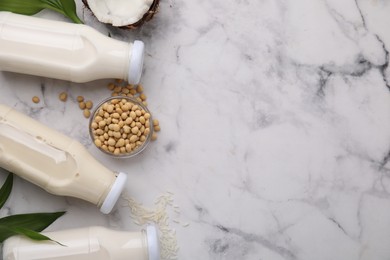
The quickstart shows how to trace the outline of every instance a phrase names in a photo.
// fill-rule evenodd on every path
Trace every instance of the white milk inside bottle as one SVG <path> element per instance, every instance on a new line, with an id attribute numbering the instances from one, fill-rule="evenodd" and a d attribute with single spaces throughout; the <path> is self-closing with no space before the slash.
<path id="1" fill-rule="evenodd" d="M 8 12 L 0 12 L 0 70 L 27 74 L 78 82 L 85 82 L 99 79 L 110 78 L 124 79 L 131 84 L 139 83 L 142 72 L 144 53 L 144 45 L 142 41 L 137 41 L 129 43 L 113 39 L 102 34 L 88 26 L 84 25 L 50 20 L 41 18 L 15 14 Z"/>
<path id="2" fill-rule="evenodd" d="M 126 183 L 127 177 L 126 173 L 116 173 L 110 170 L 105 167 L 91 156 L 83 145 L 77 141 L 70 138 L 65 135 L 46 126 L 31 118 L 4 105 L 0 105 L 0 167 L 1 167 L 41 187 L 52 194 L 79 198 L 90 202 L 98 206 L 103 213 L 108 213 L 112 210 L 122 191 Z"/>
<path id="3" fill-rule="evenodd" d="M 92 227 L 52 232 L 43 232 L 43 234 L 63 245 L 58 244 L 52 241 L 34 241 L 28 238 L 20 236 L 16 236 L 9 238 L 4 242 L 3 251 L 3 260 L 89 260 L 160 260 L 159 245 L 157 231 L 155 227 L 150 225 L 140 232 L 132 232 L 111 230 L 104 227 Z"/>

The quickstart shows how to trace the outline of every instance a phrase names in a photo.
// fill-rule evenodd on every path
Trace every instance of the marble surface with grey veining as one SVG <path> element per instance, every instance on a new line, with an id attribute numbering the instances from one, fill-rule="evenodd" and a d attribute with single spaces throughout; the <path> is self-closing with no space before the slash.
<path id="1" fill-rule="evenodd" d="M 167 191 L 172 191 L 175 205 L 180 208 L 180 216 L 172 217 L 170 226 L 175 229 L 179 248 L 178 260 L 218 259 L 231 260 L 377 260 L 390 259 L 390 74 L 389 61 L 390 39 L 390 2 L 385 0 L 233 0 L 187 1 L 167 0 L 161 2 L 159 13 L 140 29 L 133 31 L 117 29 L 99 23 L 82 4 L 78 2 L 78 13 L 86 23 L 106 35 L 124 41 L 143 40 L 147 48 L 142 79 L 151 112 L 162 123 L 159 137 L 139 157 L 117 161 L 102 154 L 92 145 L 88 135 L 87 121 L 77 106 L 76 97 L 81 94 L 97 103 L 111 93 L 106 89 L 107 79 L 81 84 L 5 72 L 0 73 L 0 101 L 80 141 L 100 161 L 110 168 L 129 173 L 125 193 L 146 206 L 152 205 L 155 198 Z M 130 217 L 128 209 L 121 200 L 110 215 L 102 215 L 95 206 L 76 199 L 53 196 L 19 178 L 15 182 L 13 193 L 0 215 L 42 211 L 66 210 L 67 214 L 48 228 L 54 230 L 93 225 L 100 225 L 127 230 L 140 230 Z M 67 20 L 48 11 L 38 15 L 50 19 Z M 70 93 L 67 103 L 59 101 L 58 94 L 63 91 Z M 32 104 L 32 95 L 41 96 L 41 104 Z"/>

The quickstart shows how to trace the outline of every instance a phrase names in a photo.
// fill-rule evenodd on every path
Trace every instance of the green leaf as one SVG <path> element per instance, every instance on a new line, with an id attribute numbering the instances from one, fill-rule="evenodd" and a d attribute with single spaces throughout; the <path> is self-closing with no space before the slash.
<path id="1" fill-rule="evenodd" d="M 6 11 L 27 15 L 31 15 L 35 14 L 39 12 L 45 8 L 44 5 L 41 0 L 0 0 L 0 11 Z"/>
<path id="2" fill-rule="evenodd" d="M 61 4 L 66 16 L 70 18 L 70 19 L 76 23 L 80 23 L 81 24 L 83 23 L 79 18 L 77 15 L 75 2 L 72 0 L 59 0 L 59 1 Z"/>
<path id="3" fill-rule="evenodd" d="M 23 214 L 8 216 L 0 219 L 0 244 L 6 239 L 11 236 L 18 234 L 18 232 L 15 232 L 15 228 L 18 229 L 29 229 L 38 232 L 42 231 L 60 217 L 66 213 L 64 212 L 57 212 L 53 213 L 41 213 Z"/>
<path id="4" fill-rule="evenodd" d="M 19 234 L 27 237 L 33 240 L 40 241 L 51 241 L 63 246 L 65 246 L 64 245 L 44 235 L 30 229 L 22 228 L 14 228 L 11 230 Z"/>
<path id="5" fill-rule="evenodd" d="M 0 0 L 0 11 L 7 11 L 20 14 L 27 15 L 33 15 L 45 9 L 50 9 L 60 13 L 67 17 L 76 23 L 84 23 L 78 18 L 76 10 L 76 6 L 74 0 Z"/>
<path id="6" fill-rule="evenodd" d="M 18 228 L 14 227 L 13 229 L 12 227 L 12 231 L 21 235 L 23 235 L 37 241 L 50 240 L 50 238 L 35 231 L 28 229 L 22 228 Z"/>
<path id="7" fill-rule="evenodd" d="M 9 173 L 6 180 L 0 190 L 0 209 L 1 209 L 7 200 L 11 192 L 13 184 L 13 174 L 11 173 Z"/>

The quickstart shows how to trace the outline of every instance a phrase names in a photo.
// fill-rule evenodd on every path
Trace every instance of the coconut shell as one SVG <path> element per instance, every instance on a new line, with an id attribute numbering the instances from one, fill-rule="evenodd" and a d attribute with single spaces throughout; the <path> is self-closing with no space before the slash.
<path id="1" fill-rule="evenodd" d="M 120 26 L 116 28 L 118 28 L 130 30 L 136 29 L 143 25 L 146 22 L 150 21 L 157 12 L 158 12 L 159 8 L 159 4 L 160 0 L 154 0 L 152 4 L 149 9 L 138 22 L 124 26 Z M 82 0 L 82 1 L 86 7 L 90 10 L 93 15 L 95 16 L 95 15 L 90 8 L 88 4 L 87 0 Z"/>

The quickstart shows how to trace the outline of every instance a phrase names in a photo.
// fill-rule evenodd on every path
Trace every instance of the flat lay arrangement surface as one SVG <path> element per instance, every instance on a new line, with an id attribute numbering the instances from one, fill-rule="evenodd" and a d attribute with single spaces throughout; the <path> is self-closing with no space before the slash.
<path id="1" fill-rule="evenodd" d="M 33 75 L 42 67 L 30 65 L 30 73 L 0 72 L 0 122 L 3 110 L 13 109 L 80 143 L 92 158 L 108 169 L 103 171 L 115 188 L 102 181 L 85 186 L 60 180 L 37 186 L 19 177 L 14 177 L 11 195 L 0 211 L 0 217 L 33 212 L 67 212 L 44 230 L 49 234 L 64 230 L 83 230 L 92 226 L 105 232 L 131 232 L 143 243 L 157 232 L 160 240 L 161 259 L 286 260 L 384 260 L 390 257 L 390 76 L 389 60 L 390 40 L 390 2 L 378 0 L 346 0 L 184 1 L 168 0 L 164 1 L 134 1 L 145 14 L 116 20 L 96 1 L 76 1 L 76 14 L 87 26 L 118 45 L 105 69 L 99 67 L 98 72 L 108 76 L 113 70 L 118 78 L 91 78 L 78 75 L 81 67 L 75 66 L 70 74 L 61 74 L 61 65 L 93 55 L 87 49 L 76 56 L 64 55 L 64 63 L 51 62 L 47 68 L 58 76 Z M 65 182 L 81 189 L 94 191 L 80 199 L 79 193 L 67 197 L 50 194 L 51 185 L 63 186 Z M 43 10 L 33 16 L 73 24 L 79 20 L 71 15 L 72 20 L 51 10 Z M 56 51 L 50 48 L 57 40 L 48 38 L 47 49 L 34 49 L 37 58 Z M 0 143 L 13 135 L 13 131 L 3 125 L 0 129 Z M 29 151 L 6 143 L 14 155 L 30 155 Z M 61 161 L 62 153 L 44 150 L 47 156 Z M 7 37 L 24 38 L 21 34 L 14 34 L 7 26 Z M 0 184 L 7 179 L 7 171 L 0 170 Z M 3 59 L 3 68 L 10 68 L 16 64 Z M 70 36 L 63 36 L 62 46 L 65 50 Z M 87 172 L 89 159 L 84 161 L 77 158 Z M 28 129 L 31 123 L 20 122 L 19 127 Z M 108 98 L 119 95 L 127 98 L 109 99 L 111 103 L 104 103 Z M 131 53 L 137 48 L 137 56 L 132 64 Z M 0 149 L 0 156 L 5 159 L 8 151 Z M 74 47 L 88 45 L 75 40 Z M 92 165 L 90 175 L 100 173 Z M 156 253 L 154 248 L 149 250 L 149 256 Z M 42 158 L 31 159 L 31 165 Z M 129 78 L 135 84 L 126 84 Z M 26 33 L 32 40 L 34 34 Z M 120 64 L 116 67 L 115 56 Z M 140 249 L 139 256 L 146 253 Z"/>

